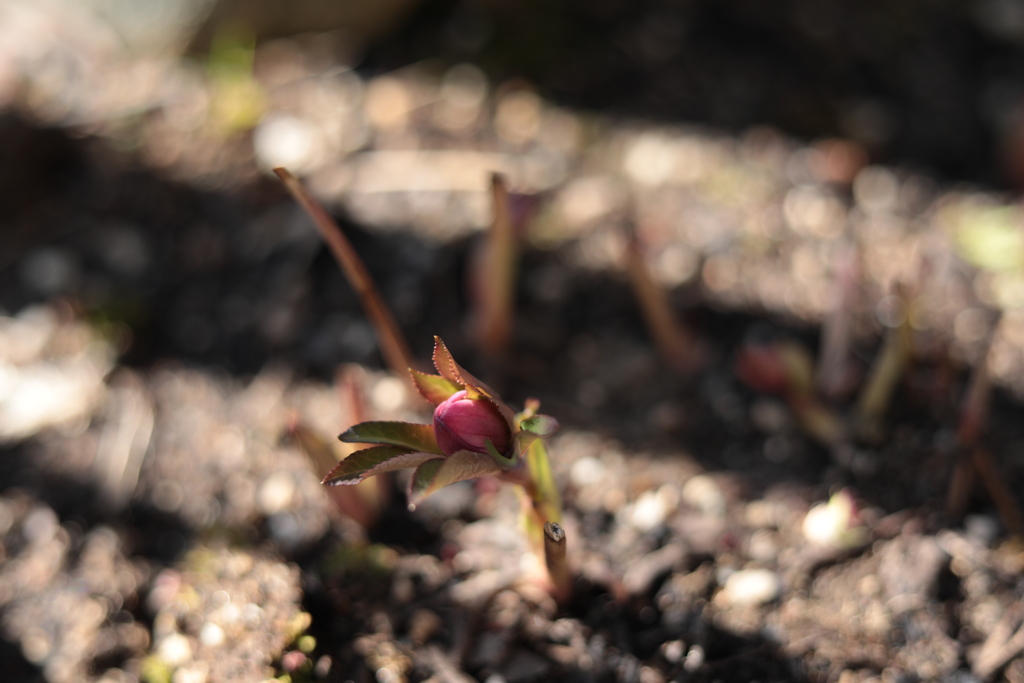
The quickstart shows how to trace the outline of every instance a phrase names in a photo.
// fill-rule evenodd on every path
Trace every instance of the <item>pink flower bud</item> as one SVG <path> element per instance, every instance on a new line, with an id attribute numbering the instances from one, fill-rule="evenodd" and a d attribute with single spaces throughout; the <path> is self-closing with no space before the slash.
<path id="1" fill-rule="evenodd" d="M 511 431 L 507 422 L 495 406 L 485 399 L 468 399 L 466 390 L 457 392 L 436 407 L 433 420 L 435 435 L 439 446 L 445 454 L 450 455 L 460 450 L 467 450 L 480 453 L 487 453 L 485 442 L 489 439 L 499 453 L 504 454 L 510 445 Z"/>

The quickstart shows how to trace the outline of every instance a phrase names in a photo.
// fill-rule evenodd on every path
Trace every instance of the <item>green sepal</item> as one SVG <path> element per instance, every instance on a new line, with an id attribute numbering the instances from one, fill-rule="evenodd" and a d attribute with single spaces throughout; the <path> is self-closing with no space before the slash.
<path id="1" fill-rule="evenodd" d="M 413 383 L 424 398 L 436 406 L 448 399 L 452 395 L 463 389 L 462 385 L 455 381 L 438 375 L 431 375 L 410 368 Z"/>
<path id="2" fill-rule="evenodd" d="M 340 441 L 351 443 L 385 444 L 405 447 L 414 451 L 420 451 L 443 455 L 437 443 L 432 425 L 387 421 L 371 421 L 355 425 L 339 436 Z"/>
<path id="3" fill-rule="evenodd" d="M 470 373 L 456 362 L 440 337 L 435 336 L 435 345 L 433 355 L 434 364 L 441 376 L 459 384 L 467 390 L 468 395 L 472 398 L 477 398 L 477 393 L 492 400 L 511 425 L 515 413 L 498 398 L 498 394 L 489 386 Z"/>
<path id="4" fill-rule="evenodd" d="M 443 378 L 455 383 L 464 384 L 459 372 L 459 367 L 444 343 L 439 336 L 435 336 L 435 344 L 433 352 L 433 361 L 436 368 Z"/>
<path id="5" fill-rule="evenodd" d="M 429 460 L 440 459 L 436 454 L 410 451 L 406 448 L 391 446 L 374 446 L 351 454 L 330 471 L 321 483 L 328 485 L 345 485 L 356 484 L 371 476 L 391 471 L 418 466 Z"/>
<path id="6" fill-rule="evenodd" d="M 461 450 L 444 459 L 427 461 L 420 465 L 415 471 L 409 485 L 408 497 L 410 508 L 414 508 L 427 497 L 441 488 L 460 481 L 499 474 L 503 471 L 489 455 Z"/>
<path id="7" fill-rule="evenodd" d="M 513 455 L 506 457 L 499 453 L 490 439 L 485 439 L 485 446 L 489 455 L 493 458 L 498 466 L 504 470 L 512 469 L 516 464 L 518 459 L 517 457 L 518 451 L 513 451 Z"/>
<path id="8" fill-rule="evenodd" d="M 528 449 L 533 442 L 540 437 L 532 432 L 521 430 L 515 436 L 516 448 L 516 452 L 521 456 L 525 455 Z"/>

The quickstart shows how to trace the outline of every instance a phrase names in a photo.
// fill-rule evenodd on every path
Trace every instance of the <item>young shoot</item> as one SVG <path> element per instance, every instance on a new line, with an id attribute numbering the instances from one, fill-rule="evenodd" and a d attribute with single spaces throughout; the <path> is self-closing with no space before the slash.
<path id="1" fill-rule="evenodd" d="M 408 468 L 415 468 L 408 489 L 408 501 L 411 509 L 440 488 L 461 481 L 490 475 L 517 486 L 523 503 L 522 518 L 531 548 L 540 559 L 545 557 L 544 525 L 561 523 L 561 503 L 543 440 L 559 429 L 555 418 L 538 414 L 539 402 L 529 399 L 524 410 L 517 414 L 501 400 L 494 391 L 471 375 L 456 362 L 440 338 L 435 337 L 433 360 L 439 374 L 433 375 L 410 369 L 412 382 L 425 399 L 435 406 L 432 425 L 389 421 L 370 421 L 355 425 L 338 437 L 344 442 L 372 445 L 347 457 L 322 480 L 325 485 L 352 485 L 378 474 Z M 556 594 L 566 594 L 565 571 L 551 572 Z"/>

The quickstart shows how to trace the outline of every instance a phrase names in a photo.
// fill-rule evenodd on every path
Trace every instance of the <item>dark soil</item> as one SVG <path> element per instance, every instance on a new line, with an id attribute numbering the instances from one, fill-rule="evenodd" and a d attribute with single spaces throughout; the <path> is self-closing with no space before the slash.
<path id="1" fill-rule="evenodd" d="M 950 186 L 904 161 L 982 182 L 1000 177 L 990 130 L 972 106 L 993 83 L 972 76 L 1016 69 L 1017 50 L 991 38 L 967 10 L 947 3 L 819 10 L 794 1 L 772 16 L 746 2 L 668 8 L 604 2 L 545 8 L 427 4 L 398 37 L 371 46 L 361 71 L 322 67 L 305 41 L 261 45 L 254 59 L 266 110 L 256 131 L 175 126 L 176 109 L 210 84 L 171 79 L 174 96 L 85 125 L 54 120 L 49 101 L 27 88 L 0 117 L 0 619 L 0 663 L 10 681 L 334 681 L 945 681 L 1024 680 L 1024 551 L 1013 527 L 1024 484 L 1024 352 L 1017 269 L 993 269 L 963 246 L 990 207 L 1016 210 L 1007 198 L 981 189 Z M 550 444 L 576 578 L 572 599 L 559 606 L 539 585 L 517 529 L 515 496 L 489 480 L 454 485 L 410 513 L 401 476 L 383 481 L 372 522 L 356 523 L 350 489 L 324 489 L 297 433 L 331 444 L 353 413 L 344 387 L 354 388 L 370 418 L 430 420 L 383 366 L 359 301 L 309 223 L 266 170 L 259 141 L 275 116 L 299 120 L 337 156 L 316 160 L 316 147 L 294 162 L 338 218 L 425 365 L 434 335 L 516 407 L 532 396 L 563 425 Z M 886 299 L 900 281 L 914 288 L 913 362 L 899 381 L 877 438 L 815 439 L 783 398 L 754 391 L 736 377 L 735 358 L 750 341 L 788 339 L 818 354 L 843 251 L 852 244 L 864 266 L 849 306 L 851 388 L 825 405 L 848 422 L 887 333 Z M 505 360 L 488 359 L 473 344 L 466 271 L 479 241 L 484 180 L 466 171 L 491 164 L 542 200 L 520 263 L 513 337 Z M 634 224 L 673 307 L 703 349 L 698 371 L 681 376 L 658 356 L 621 264 L 623 225 Z M 987 362 L 996 386 L 980 442 L 1009 496 L 1000 503 L 968 466 L 957 423 L 972 368 Z M 507 82 L 472 100 L 474 77 L 438 64 L 471 56 L 496 77 L 529 76 L 545 96 L 590 109 L 570 110 Z M 841 124 L 854 102 L 883 106 L 899 123 L 886 141 L 861 139 Z M 472 51 L 453 27 L 472 25 L 476 13 L 517 14 Z M 572 40 L 551 42 L 567 52 L 517 50 L 527 18 Z M 855 515 L 812 528 L 808 518 L 852 501 Z M 881 46 L 856 42 L 858 21 L 877 27 Z M 659 51 L 656 37 L 694 35 L 681 50 Z M 847 146 L 789 138 L 768 124 L 805 137 L 844 136 Z M 344 148 L 338 121 L 363 131 L 360 144 Z M 87 53 L 107 69 L 126 69 L 125 59 Z M 441 62 L 405 66 L 431 49 Z M 680 119 L 718 124 L 719 130 L 678 124 Z M 323 116 L 330 97 L 348 103 Z M 912 75 L 889 73 L 894 58 Z"/>

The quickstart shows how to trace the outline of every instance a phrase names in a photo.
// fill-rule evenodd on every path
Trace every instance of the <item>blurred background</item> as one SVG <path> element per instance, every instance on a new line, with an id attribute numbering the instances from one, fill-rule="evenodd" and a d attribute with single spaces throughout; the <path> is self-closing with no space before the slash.
<path id="1" fill-rule="evenodd" d="M 276 2 L 6 2 L 2 6 L 0 80 L 4 238 L 0 303 L 8 312 L 66 293 L 97 315 L 126 322 L 133 335 L 129 358 L 184 353 L 253 373 L 279 351 L 321 373 L 346 360 L 362 361 L 375 352 L 359 312 L 336 306 L 326 315 L 319 304 L 346 295 L 328 266 L 311 282 L 287 272 L 290 264 L 326 259 L 313 234 L 287 203 L 268 170 L 282 164 L 305 179 L 319 198 L 363 228 L 379 235 L 403 233 L 383 260 L 405 260 L 400 276 L 383 282 L 413 340 L 425 336 L 415 325 L 461 292 L 438 292 L 428 304 L 420 278 L 438 270 L 436 245 L 467 238 L 488 223 L 487 173 L 504 172 L 516 192 L 546 194 L 530 239 L 549 248 L 584 235 L 581 259 L 610 265 L 615 245 L 601 244 L 602 230 L 628 212 L 641 215 L 665 286 L 693 285 L 702 260 L 744 240 L 773 246 L 789 228 L 834 238 L 862 218 L 885 210 L 906 222 L 928 223 L 935 191 L 959 182 L 1013 192 L 1024 179 L 1021 79 L 1024 12 L 1015 0 L 901 3 L 789 2 L 768 9 L 752 2 L 548 3 L 406 1 L 355 3 L 304 0 L 286 7 Z M 810 290 L 771 293 L 757 284 L 741 298 L 797 315 L 825 306 Z M 979 218 L 956 205 L 944 213 L 954 232 L 975 218 L 999 233 L 1016 209 Z M 807 254 L 797 275 L 813 278 L 818 256 Z M 1005 196 L 970 199 L 966 204 L 1007 204 Z M 729 284 L 726 279 L 706 288 L 713 300 Z"/>
<path id="2" fill-rule="evenodd" d="M 450 577 L 501 566 L 500 555 L 443 564 L 488 534 L 466 532 L 497 509 L 494 491 L 464 487 L 411 516 L 389 483 L 372 503 L 331 500 L 320 489 L 316 458 L 355 415 L 426 420 L 385 365 L 358 297 L 271 168 L 287 166 L 339 220 L 421 361 L 439 333 L 463 365 L 497 385 L 514 406 L 533 395 L 566 426 L 553 448 L 572 514 L 591 539 L 587 579 L 611 612 L 578 610 L 587 627 L 659 675 L 671 676 L 699 640 L 708 652 L 753 651 L 732 674 L 830 681 L 859 660 L 879 676 L 890 659 L 922 680 L 969 669 L 978 681 L 992 673 L 963 653 L 997 631 L 1021 564 L 1019 549 L 960 566 L 963 593 L 948 590 L 949 560 L 994 547 L 1014 517 L 967 484 L 953 511 L 958 411 L 972 367 L 985 367 L 997 387 L 991 430 L 1002 449 L 1001 476 L 1019 492 L 1024 479 L 1018 402 L 1024 390 L 1024 236 L 1018 194 L 1024 187 L 1024 0 L 778 0 L 518 0 L 0 0 L 0 658 L 21 681 L 249 681 L 287 673 L 297 680 L 420 680 L 445 668 L 430 658 L 387 664 L 392 620 L 403 635 L 416 623 L 380 575 L 421 597 Z M 938 532 L 972 514 L 957 538 L 873 556 L 899 576 L 921 566 L 921 585 L 864 589 L 864 601 L 909 591 L 935 609 L 912 613 L 888 605 L 891 622 L 934 650 L 885 636 L 879 655 L 855 650 L 867 631 L 833 623 L 837 650 L 781 647 L 806 642 L 837 608 L 825 598 L 857 578 L 834 574 L 806 606 L 781 609 L 819 563 L 850 560 L 842 542 L 823 561 L 799 525 L 808 508 L 856 485 L 864 522 L 883 543 Z M 902 375 L 884 439 L 832 439 L 784 397 L 767 396 L 732 364 L 749 339 L 792 339 L 820 356 L 839 312 L 841 374 L 824 404 L 845 417 L 894 329 L 912 335 L 915 366 Z M 511 337 L 505 356 L 489 354 L 474 338 L 474 290 L 468 277 L 491 217 L 491 173 L 506 177 L 522 232 Z M 721 598 L 711 631 L 679 582 L 692 579 L 707 599 L 749 561 L 771 573 L 766 599 Z M 638 291 L 638 267 L 673 312 L 692 353 L 674 368 Z M 471 660 L 474 675 L 538 681 L 558 668 L 515 669 L 503 653 Z M 609 588 L 638 557 L 673 547 L 633 588 Z M 965 630 L 951 637 L 935 606 L 955 593 Z M 647 646 L 601 630 L 623 618 L 650 635 Z M 620 661 L 587 639 L 610 677 Z M 716 678 L 698 655 L 693 681 Z M 771 622 L 773 637 L 736 641 Z M 363 597 L 387 615 L 373 622 Z"/>

